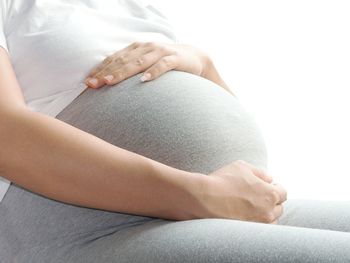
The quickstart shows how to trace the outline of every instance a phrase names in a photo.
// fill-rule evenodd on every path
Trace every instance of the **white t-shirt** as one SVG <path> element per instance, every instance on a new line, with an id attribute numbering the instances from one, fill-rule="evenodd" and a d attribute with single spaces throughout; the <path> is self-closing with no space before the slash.
<path id="1" fill-rule="evenodd" d="M 177 42 L 172 29 L 162 14 L 144 1 L 130 0 L 0 0 L 0 46 L 8 50 L 17 78 L 19 82 L 27 104 L 30 109 L 54 117 L 67 106 L 86 88 L 83 81 L 92 68 L 102 62 L 105 57 L 119 50 L 136 41 L 154 41 L 170 43 Z M 0 201 L 2 200 L 9 186 L 10 182 L 0 177 Z"/>

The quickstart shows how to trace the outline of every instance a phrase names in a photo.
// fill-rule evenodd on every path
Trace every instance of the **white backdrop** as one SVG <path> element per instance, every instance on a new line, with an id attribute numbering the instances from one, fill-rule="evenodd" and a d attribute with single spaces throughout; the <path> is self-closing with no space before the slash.
<path id="1" fill-rule="evenodd" d="M 214 1 L 164 0 L 149 1 L 169 18 L 182 42 L 197 46 L 209 53 L 214 60 L 222 76 L 249 111 L 254 114 L 266 140 L 269 156 L 269 170 L 272 176 L 288 190 L 289 198 L 302 198 L 344 200 L 350 200 L 349 184 L 350 180 L 350 49 L 350 0 L 295 0 L 291 1 L 281 0 L 248 0 L 240 1 L 218 0 Z"/>

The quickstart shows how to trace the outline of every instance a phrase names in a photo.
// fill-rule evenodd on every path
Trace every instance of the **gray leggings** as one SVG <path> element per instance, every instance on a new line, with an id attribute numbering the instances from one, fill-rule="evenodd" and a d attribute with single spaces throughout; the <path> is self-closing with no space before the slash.
<path id="1" fill-rule="evenodd" d="M 62 262 L 75 263 L 104 262 L 108 263 L 141 262 L 274 262 L 350 262 L 350 202 L 289 199 L 285 204 L 285 211 L 278 225 L 223 219 L 203 219 L 183 221 L 173 221 L 80 207 L 56 201 L 31 192 L 12 184 L 0 207 L 0 262 L 37 263 Z M 111 88 L 107 87 L 100 90 L 86 90 L 59 114 L 57 118 L 125 149 L 133 151 L 171 166 L 190 171 L 208 173 L 237 159 L 242 159 L 261 167 L 266 167 L 266 152 L 264 143 L 251 115 L 243 109 L 235 97 L 211 82 L 190 74 L 179 72 L 169 72 L 153 82 L 141 84 L 138 75 Z"/>

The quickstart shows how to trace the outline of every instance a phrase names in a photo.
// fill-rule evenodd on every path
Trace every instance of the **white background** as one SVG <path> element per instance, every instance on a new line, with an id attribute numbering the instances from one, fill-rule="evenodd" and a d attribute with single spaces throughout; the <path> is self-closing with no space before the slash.
<path id="1" fill-rule="evenodd" d="M 214 1 L 153 0 L 149 1 L 167 16 L 183 42 L 199 47 L 211 55 L 222 77 L 235 93 L 243 104 L 254 114 L 266 140 L 269 156 L 269 171 L 276 181 L 284 185 L 287 190 L 289 198 L 306 198 L 317 199 L 350 200 L 350 102 L 350 1 L 330 0 L 326 1 L 318 0 L 248 0 L 240 1 L 218 0 Z"/>

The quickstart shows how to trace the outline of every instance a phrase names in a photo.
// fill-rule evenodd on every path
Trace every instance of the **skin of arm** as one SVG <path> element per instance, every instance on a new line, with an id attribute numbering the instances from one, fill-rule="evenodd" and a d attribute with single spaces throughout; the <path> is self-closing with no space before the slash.
<path id="1" fill-rule="evenodd" d="M 201 194 L 205 176 L 201 174 L 192 173 L 173 168 L 132 152 L 119 148 L 83 131 L 54 118 L 31 111 L 27 108 L 6 51 L 0 47 L 0 175 L 14 183 L 41 195 L 63 202 L 86 207 L 175 220 L 184 220 L 197 218 L 199 211 L 198 198 Z"/>
<path id="2" fill-rule="evenodd" d="M 206 56 L 206 66 L 204 70 L 203 71 L 201 76 L 209 80 L 210 80 L 220 86 L 226 90 L 234 96 L 236 96 L 235 95 L 221 77 L 218 72 L 212 60 L 209 56 Z"/>

